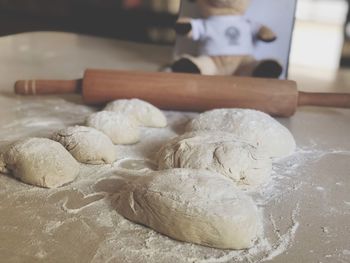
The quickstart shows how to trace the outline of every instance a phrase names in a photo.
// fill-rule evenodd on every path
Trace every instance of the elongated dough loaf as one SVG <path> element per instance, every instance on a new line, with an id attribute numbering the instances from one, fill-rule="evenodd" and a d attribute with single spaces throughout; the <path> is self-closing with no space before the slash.
<path id="1" fill-rule="evenodd" d="M 121 192 L 117 194 L 115 203 L 117 211 L 123 216 L 133 221 L 147 226 L 174 239 L 222 249 L 241 249 L 251 247 L 261 232 L 261 224 L 259 212 L 252 199 L 233 185 L 231 181 L 222 175 L 203 170 L 181 169 L 171 169 L 152 173 L 128 184 Z"/>

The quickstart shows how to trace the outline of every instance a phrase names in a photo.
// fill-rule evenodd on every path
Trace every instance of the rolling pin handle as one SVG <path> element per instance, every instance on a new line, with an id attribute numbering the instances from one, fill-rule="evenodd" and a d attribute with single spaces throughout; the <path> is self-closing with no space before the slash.
<path id="1" fill-rule="evenodd" d="M 27 95 L 55 94 L 75 93 L 79 93 L 81 89 L 81 84 L 82 80 L 20 80 L 16 82 L 14 88 L 16 94 Z"/>
<path id="2" fill-rule="evenodd" d="M 350 108 L 350 94 L 344 93 L 323 93 L 303 92 L 299 92 L 298 101 L 298 105 L 301 106 L 312 106 L 331 107 L 346 108 Z"/>

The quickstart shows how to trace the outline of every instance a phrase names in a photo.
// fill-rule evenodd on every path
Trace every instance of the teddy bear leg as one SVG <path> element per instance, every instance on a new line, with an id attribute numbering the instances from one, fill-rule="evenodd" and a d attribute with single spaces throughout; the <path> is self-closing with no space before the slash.
<path id="1" fill-rule="evenodd" d="M 216 75 L 222 75 L 229 76 L 235 74 L 237 70 L 243 62 L 245 58 L 245 56 L 213 56 L 212 59 L 215 64 L 217 69 L 216 71 Z"/>
<path id="2" fill-rule="evenodd" d="M 171 67 L 172 71 L 175 72 L 191 73 L 195 73 L 199 74 L 201 73 L 199 68 L 197 67 L 195 63 L 193 63 L 191 59 L 188 57 L 182 57 L 174 62 Z"/>
<path id="3" fill-rule="evenodd" d="M 269 78 L 278 78 L 281 74 L 283 70 L 282 66 L 276 61 L 274 60 L 263 60 L 257 65 L 253 71 L 252 76 L 256 77 Z"/>
<path id="4" fill-rule="evenodd" d="M 217 73 L 217 67 L 212 58 L 208 56 L 204 56 L 194 57 L 187 55 L 185 55 L 173 63 L 172 67 L 171 67 L 173 72 L 195 73 L 197 73 L 205 75 L 216 75 Z"/>

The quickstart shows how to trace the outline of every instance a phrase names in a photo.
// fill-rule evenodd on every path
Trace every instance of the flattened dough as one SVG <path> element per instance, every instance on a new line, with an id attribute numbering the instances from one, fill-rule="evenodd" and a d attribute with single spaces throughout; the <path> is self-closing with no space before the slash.
<path id="1" fill-rule="evenodd" d="M 109 111 L 99 111 L 101 112 L 94 113 L 89 116 L 86 121 L 86 125 L 94 128 L 101 131 L 107 135 L 111 139 L 114 144 L 132 144 L 138 142 L 140 139 L 140 133 L 139 128 L 136 122 L 132 119 L 122 113 L 115 112 Z"/>
<path id="2" fill-rule="evenodd" d="M 229 132 L 234 134 L 238 137 L 253 144 L 272 158 L 277 157 L 284 157 L 290 155 L 295 149 L 296 145 L 293 137 L 289 130 L 282 125 L 273 118 L 262 112 L 254 110 L 244 109 L 217 109 L 200 114 L 199 116 L 190 121 L 186 128 L 187 131 L 208 130 Z"/>
<path id="3" fill-rule="evenodd" d="M 259 212 L 252 199 L 234 186 L 231 181 L 222 175 L 203 170 L 181 169 L 172 169 L 154 172 L 149 175 L 136 180 L 129 184 L 118 194 L 115 202 L 117 211 L 123 216 L 130 220 L 147 226 L 159 232 L 177 240 L 194 243 L 206 246 L 224 249 L 242 249 L 251 247 L 262 230 Z"/>
<path id="4" fill-rule="evenodd" d="M 137 123 L 142 126 L 153 127 L 164 127 L 167 125 L 167 121 L 165 115 L 157 108 L 151 104 L 145 101 L 137 99 L 129 99 L 131 100 L 124 99 L 116 100 L 107 104 L 104 110 L 108 111 L 112 111 L 122 113 L 136 120 Z"/>
<path id="5" fill-rule="evenodd" d="M 6 152 L 2 154 L 3 162 L 6 166 L 4 167 L 17 178 L 25 183 L 37 186 L 51 188 L 55 188 L 71 182 L 77 177 L 79 170 L 79 164 L 60 143 L 46 138 L 28 138 L 13 144 Z"/>
<path id="6" fill-rule="evenodd" d="M 55 133 L 52 137 L 52 139 L 60 143 L 72 154 L 74 158 L 80 162 L 90 164 L 97 164 L 112 163 L 116 160 L 116 155 L 113 143 L 109 137 L 100 131 L 93 128 L 82 126 L 74 126 L 63 129 Z"/>
<path id="7" fill-rule="evenodd" d="M 243 188 L 251 186 L 257 186 L 266 182 L 270 177 L 272 167 L 272 163 L 271 159 L 260 155 L 255 146 L 240 140 L 237 137 L 230 133 L 215 131 L 217 132 L 199 132 L 201 131 L 184 134 L 171 140 L 161 148 L 157 155 L 159 170 L 174 168 L 180 168 L 203 169 L 219 173 L 233 180 L 235 184 Z"/>

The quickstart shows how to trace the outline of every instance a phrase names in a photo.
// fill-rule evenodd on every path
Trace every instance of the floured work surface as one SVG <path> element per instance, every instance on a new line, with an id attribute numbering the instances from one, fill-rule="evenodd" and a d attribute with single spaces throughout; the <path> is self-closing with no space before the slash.
<path id="1" fill-rule="evenodd" d="M 0 253 L 2 262 L 259 262 L 263 261 L 280 262 L 350 262 L 350 244 L 348 238 L 350 231 L 350 198 L 349 194 L 350 182 L 350 150 L 348 136 L 349 127 L 348 112 L 335 110 L 308 110 L 300 111 L 294 118 L 281 120 L 292 132 L 298 144 L 297 153 L 274 164 L 272 180 L 257 192 L 251 194 L 263 212 L 265 234 L 252 249 L 241 251 L 221 250 L 175 241 L 148 228 L 132 223 L 118 214 L 113 207 L 113 194 L 123 187 L 125 180 L 132 180 L 155 168 L 153 161 L 156 152 L 162 144 L 175 135 L 183 133 L 185 124 L 196 114 L 192 113 L 166 112 L 170 126 L 162 129 L 143 128 L 141 142 L 130 146 L 115 146 L 119 157 L 113 166 L 107 165 L 98 166 L 82 165 L 78 179 L 73 183 L 58 189 L 44 189 L 27 185 L 5 175 L 0 175 Z M 26 136 L 49 136 L 51 132 L 68 125 L 81 124 L 86 116 L 95 109 L 55 97 L 35 98 L 17 98 L 10 96 L 0 96 L 0 131 L 1 145 Z"/>

